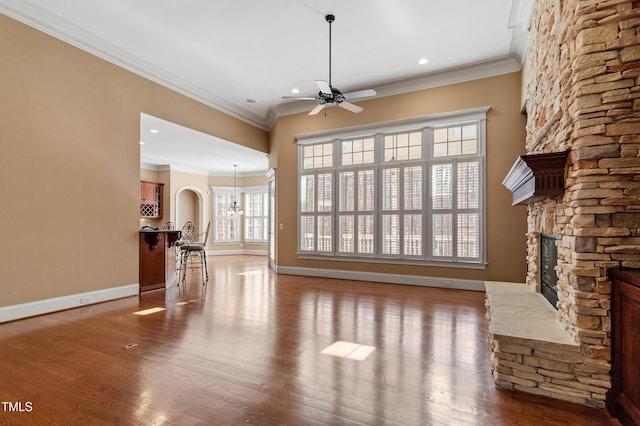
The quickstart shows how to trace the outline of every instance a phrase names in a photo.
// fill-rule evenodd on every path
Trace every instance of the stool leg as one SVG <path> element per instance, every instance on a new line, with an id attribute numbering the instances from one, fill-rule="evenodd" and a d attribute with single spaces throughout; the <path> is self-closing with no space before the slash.
<path id="1" fill-rule="evenodd" d="M 180 269 L 181 273 L 180 280 L 184 285 L 186 278 L 186 271 L 187 263 L 188 251 L 186 250 L 182 250 L 181 254 Z"/>
<path id="2" fill-rule="evenodd" d="M 206 282 L 208 282 L 209 278 L 208 273 L 206 255 L 206 251 L 203 251 L 202 255 L 203 259 L 203 264 L 206 278 Z"/>

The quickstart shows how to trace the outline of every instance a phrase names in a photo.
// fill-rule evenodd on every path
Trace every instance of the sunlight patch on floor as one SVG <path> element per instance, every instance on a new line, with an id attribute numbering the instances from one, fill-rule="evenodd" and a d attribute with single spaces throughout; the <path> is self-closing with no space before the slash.
<path id="1" fill-rule="evenodd" d="M 163 311 L 165 310 L 165 308 L 157 307 L 153 308 L 152 308 L 135 312 L 133 313 L 136 315 L 140 315 L 142 316 L 151 314 Z"/>
<path id="2" fill-rule="evenodd" d="M 365 360 L 370 354 L 374 352 L 376 348 L 373 346 L 364 345 L 356 343 L 343 341 L 337 341 L 320 352 L 332 356 L 361 361 Z"/>

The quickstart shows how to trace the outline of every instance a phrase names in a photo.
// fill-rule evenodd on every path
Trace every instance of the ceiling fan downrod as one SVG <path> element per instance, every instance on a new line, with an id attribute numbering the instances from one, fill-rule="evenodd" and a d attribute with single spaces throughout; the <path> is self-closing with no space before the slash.
<path id="1" fill-rule="evenodd" d="M 329 23 L 329 86 L 332 87 L 331 84 L 332 79 L 331 78 L 331 68 L 332 68 L 331 64 L 332 54 L 332 24 L 335 20 L 335 16 L 331 14 L 329 14 L 325 16 L 326 21 Z"/>

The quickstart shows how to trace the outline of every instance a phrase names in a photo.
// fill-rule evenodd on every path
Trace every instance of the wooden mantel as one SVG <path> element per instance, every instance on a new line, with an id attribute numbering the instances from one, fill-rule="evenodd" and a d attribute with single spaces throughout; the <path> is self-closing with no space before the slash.
<path id="1" fill-rule="evenodd" d="M 561 195 L 564 191 L 564 179 L 565 167 L 569 151 L 564 152 L 522 155 L 518 158 L 503 181 L 503 185 L 512 192 L 513 198 L 512 205 L 518 205 L 529 204 L 550 197 Z"/>

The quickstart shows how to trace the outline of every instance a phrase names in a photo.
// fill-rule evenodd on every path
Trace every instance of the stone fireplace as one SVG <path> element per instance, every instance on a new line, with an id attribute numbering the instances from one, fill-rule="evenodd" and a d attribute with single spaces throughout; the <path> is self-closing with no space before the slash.
<path id="1" fill-rule="evenodd" d="M 523 70 L 523 109 L 527 115 L 526 156 L 567 152 L 562 193 L 527 199 L 527 270 L 524 285 L 513 283 L 487 283 L 487 304 L 494 379 L 498 387 L 548 396 L 576 403 L 603 408 L 611 383 L 611 308 L 609 269 L 617 267 L 640 268 L 640 2 L 620 0 L 539 0 L 534 3 L 531 19 L 528 51 Z M 555 267 L 557 291 L 557 312 L 541 296 L 542 281 L 552 272 L 541 265 L 541 258 L 549 254 L 543 235 L 553 236 L 557 255 Z M 531 322 L 538 322 L 544 330 L 531 330 Z"/>

